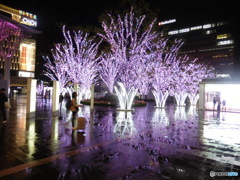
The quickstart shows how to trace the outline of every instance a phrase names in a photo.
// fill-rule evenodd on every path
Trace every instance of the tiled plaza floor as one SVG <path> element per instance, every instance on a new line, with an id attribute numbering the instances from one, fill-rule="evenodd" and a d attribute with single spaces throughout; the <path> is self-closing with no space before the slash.
<path id="1" fill-rule="evenodd" d="M 149 102 L 146 107 L 136 107 L 133 112 L 124 112 L 108 107 L 95 107 L 95 112 L 91 113 L 88 105 L 79 110 L 78 114 L 74 120 L 76 127 L 81 125 L 76 119 L 83 116 L 86 120 L 83 130 L 72 130 L 72 114 L 65 111 L 64 104 L 61 113 L 58 117 L 53 117 L 51 111 L 51 100 L 37 100 L 36 118 L 26 119 L 26 96 L 15 96 L 11 101 L 12 107 L 9 112 L 9 119 L 6 126 L 0 125 L 0 179 L 25 179 L 37 179 L 41 180 L 68 179 L 141 179 L 205 179 L 236 179 L 240 177 L 211 177 L 210 172 L 240 172 L 240 113 L 235 113 L 210 111 L 202 112 L 197 112 L 196 108 L 178 108 L 173 105 L 169 105 L 164 109 L 156 109 L 153 102 Z"/>

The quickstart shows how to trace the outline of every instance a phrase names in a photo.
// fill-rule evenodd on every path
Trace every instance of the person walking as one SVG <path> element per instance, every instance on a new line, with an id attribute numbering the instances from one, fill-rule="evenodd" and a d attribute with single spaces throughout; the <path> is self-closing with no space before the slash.
<path id="1" fill-rule="evenodd" d="M 83 105 L 78 105 L 77 102 L 77 93 L 75 92 L 72 93 L 72 97 L 70 111 L 72 111 L 72 128 L 75 129 L 77 128 L 74 126 L 74 122 L 77 116 L 76 117 L 77 112 L 79 109 L 79 107 L 83 107 Z"/>
<path id="2" fill-rule="evenodd" d="M 2 118 L 1 118 L 3 122 L 4 126 L 6 123 L 6 119 L 7 121 L 6 114 L 5 103 L 6 101 L 7 103 L 8 99 L 5 93 L 6 91 L 6 89 L 5 88 L 1 88 L 0 91 L 0 110 Z"/>
<path id="3" fill-rule="evenodd" d="M 213 110 L 215 110 L 215 107 L 217 102 L 216 97 L 213 97 Z"/>
<path id="4" fill-rule="evenodd" d="M 83 105 L 78 105 L 77 102 L 77 93 L 75 92 L 72 93 L 72 98 L 71 102 L 72 102 L 71 106 L 75 107 L 73 109 L 75 108 L 76 110 L 74 111 L 78 111 L 79 109 L 79 107 L 83 107 Z"/>
<path id="5" fill-rule="evenodd" d="M 220 112 L 221 108 L 221 102 L 220 98 L 218 98 L 217 103 L 217 111 Z"/>
<path id="6" fill-rule="evenodd" d="M 63 93 L 60 93 L 59 98 L 60 109 L 61 111 L 62 105 L 62 104 L 64 97 L 62 94 Z"/>
<path id="7" fill-rule="evenodd" d="M 225 110 L 226 112 L 226 101 L 224 99 L 222 102 L 222 111 L 224 111 Z"/>

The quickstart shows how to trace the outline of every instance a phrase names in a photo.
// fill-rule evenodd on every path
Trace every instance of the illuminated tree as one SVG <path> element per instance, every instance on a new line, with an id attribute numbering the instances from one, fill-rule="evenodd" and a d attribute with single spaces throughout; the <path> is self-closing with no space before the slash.
<path id="1" fill-rule="evenodd" d="M 197 62 L 197 59 L 191 60 L 188 57 L 184 56 L 181 60 L 179 65 L 179 69 L 174 79 L 175 83 L 175 87 L 174 88 L 175 92 L 174 93 L 177 103 L 177 105 L 181 106 L 185 106 L 185 101 L 187 97 L 188 96 L 192 105 L 196 105 L 197 101 L 199 97 L 198 92 L 199 86 L 199 82 L 200 82 L 204 79 L 210 78 L 214 78 L 215 76 L 214 69 L 211 67 L 206 66 L 208 65 L 201 64 Z"/>
<path id="2" fill-rule="evenodd" d="M 110 53 L 105 53 L 107 54 L 103 54 L 101 58 L 99 70 L 101 79 L 104 81 L 108 88 L 110 93 L 113 93 L 114 85 L 118 77 L 120 68 L 120 64 L 119 64 L 114 56 Z"/>
<path id="3" fill-rule="evenodd" d="M 168 45 L 167 40 L 163 40 L 159 42 L 155 49 L 155 55 L 153 56 L 152 65 L 153 78 L 152 83 L 153 90 L 152 92 L 155 98 L 156 103 L 156 107 L 164 107 L 166 102 L 167 97 L 170 95 L 174 95 L 178 106 L 185 106 L 185 101 L 188 95 L 192 104 L 196 104 L 197 99 L 198 101 L 198 90 L 199 82 L 206 78 L 213 78 L 214 76 L 213 69 L 206 66 L 207 65 L 197 63 L 196 59 L 192 60 L 186 56 L 181 56 L 178 54 L 179 50 L 184 43 L 180 40 L 175 40 L 174 44 Z"/>
<path id="4" fill-rule="evenodd" d="M 59 81 L 59 87 L 60 93 L 63 93 L 64 91 L 64 89 L 70 81 L 70 79 L 67 71 L 69 70 L 66 67 L 66 60 L 63 55 L 63 57 L 58 54 L 57 52 L 55 53 L 54 54 L 54 50 L 52 50 L 52 54 L 53 54 L 54 61 L 52 61 L 48 58 L 50 57 L 43 57 L 45 61 L 44 67 L 45 65 L 46 69 L 44 73 L 47 77 L 48 77 L 53 81 Z"/>
<path id="5" fill-rule="evenodd" d="M 157 107 L 164 107 L 168 96 L 174 94 L 174 84 L 177 83 L 173 80 L 176 80 L 177 73 L 179 70 L 180 59 L 178 57 L 178 52 L 183 43 L 181 42 L 183 41 L 176 41 L 171 45 L 167 45 L 167 40 L 161 39 L 163 40 L 159 41 L 157 47 L 156 45 L 155 53 L 153 57 L 153 62 L 152 60 L 151 64 L 153 75 L 152 85 L 153 89 L 152 92 L 155 98 L 156 106 Z"/>
<path id="6" fill-rule="evenodd" d="M 184 57 L 179 57 L 179 67 L 174 77 L 174 95 L 178 106 L 185 106 L 185 101 L 188 95 L 188 93 L 192 87 L 191 85 L 192 85 L 191 79 L 194 74 L 193 70 L 192 72 L 196 60 L 190 61 L 188 57 L 186 56 L 182 56 Z"/>
<path id="7" fill-rule="evenodd" d="M 116 20 L 109 14 L 110 22 L 108 23 L 105 21 L 102 22 L 102 25 L 104 32 L 103 34 L 99 34 L 103 39 L 110 44 L 111 53 L 116 59 L 117 64 L 120 66 L 118 77 L 119 84 L 119 88 L 115 87 L 120 103 L 120 109 L 130 109 L 132 105 L 132 99 L 136 94 L 139 86 L 144 83 L 139 82 L 145 78 L 139 78 L 139 67 L 143 67 L 144 63 L 146 64 L 148 59 L 151 54 L 151 47 L 153 46 L 154 42 L 159 35 L 152 31 L 152 27 L 155 21 L 151 22 L 147 28 L 143 30 L 143 22 L 146 16 L 135 17 L 131 9 L 130 13 L 128 13 L 122 18 L 119 14 Z"/>
<path id="8" fill-rule="evenodd" d="M 67 72 L 70 78 L 74 83 L 78 83 L 80 86 L 80 91 L 78 92 L 79 96 L 79 100 L 84 99 L 89 99 L 90 97 L 90 89 L 91 85 L 96 83 L 98 74 L 98 61 L 100 57 L 101 56 L 97 56 L 98 52 L 98 48 L 101 41 L 100 42 L 96 42 L 95 43 L 94 38 L 90 39 L 88 34 L 83 32 L 79 30 L 78 32 L 73 31 L 73 35 L 68 31 L 65 30 L 65 26 L 63 26 L 63 31 L 64 39 L 65 43 L 60 45 L 55 49 L 59 52 L 58 53 L 65 57 L 66 61 Z"/>
<path id="9" fill-rule="evenodd" d="M 197 106 L 196 105 L 199 98 L 199 83 L 204 79 L 209 79 L 217 77 L 214 69 L 215 68 L 209 67 L 206 65 L 201 63 L 197 63 L 197 62 L 193 65 L 192 66 L 192 74 L 190 78 L 191 86 L 191 87 L 188 92 L 188 96 L 190 100 L 191 105 Z"/>

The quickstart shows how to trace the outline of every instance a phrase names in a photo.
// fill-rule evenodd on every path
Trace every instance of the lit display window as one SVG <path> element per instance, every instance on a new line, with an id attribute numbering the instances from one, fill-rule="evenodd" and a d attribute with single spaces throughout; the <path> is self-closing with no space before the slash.
<path id="1" fill-rule="evenodd" d="M 221 54 L 213 56 L 213 58 L 224 58 L 230 56 L 226 54 Z"/>
<path id="2" fill-rule="evenodd" d="M 173 30 L 175 31 L 170 31 L 169 30 L 168 35 L 171 35 L 178 34 L 178 30 Z"/>
<path id="3" fill-rule="evenodd" d="M 26 60 L 27 56 L 26 58 L 27 47 L 22 46 L 21 51 L 20 67 L 21 70 L 26 70 Z"/>
<path id="4" fill-rule="evenodd" d="M 204 26 L 203 24 L 203 29 L 207 29 L 212 27 L 212 25 L 210 24 L 205 24 Z"/>
<path id="5" fill-rule="evenodd" d="M 20 49 L 20 53 L 19 66 L 19 70 L 26 71 L 35 71 L 35 51 L 36 45 L 35 43 L 31 43 L 23 42 L 22 44 L 21 42 Z"/>
<path id="6" fill-rule="evenodd" d="M 179 33 L 185 33 L 190 31 L 190 28 L 186 28 L 179 30 Z"/>
<path id="7" fill-rule="evenodd" d="M 230 34 L 219 34 L 221 35 L 217 35 L 217 39 L 225 39 L 230 37 Z"/>
<path id="8" fill-rule="evenodd" d="M 202 29 L 202 28 L 201 24 L 200 26 L 191 27 L 190 29 L 191 31 L 194 30 L 198 30 Z"/>
<path id="9" fill-rule="evenodd" d="M 31 72 L 19 71 L 19 77 L 30 77 L 34 78 L 34 73 Z"/>
<path id="10" fill-rule="evenodd" d="M 208 30 L 204 33 L 207 34 L 212 34 L 216 31 L 212 30 Z"/>
<path id="11" fill-rule="evenodd" d="M 223 105 L 226 111 L 240 112 L 240 101 L 235 100 L 238 99 L 239 99 L 240 84 L 206 84 L 205 87 L 205 109 L 212 110 L 217 110 L 219 105 L 220 111 L 221 109 L 222 111 Z M 216 99 L 215 100 L 215 101 L 212 100 Z"/>
<path id="12" fill-rule="evenodd" d="M 235 42 L 232 40 L 225 40 L 217 42 L 217 44 L 218 46 L 225 45 L 233 44 Z"/>
<path id="13" fill-rule="evenodd" d="M 207 29 L 215 27 L 216 25 L 214 22 L 213 24 L 209 24 L 199 25 L 195 26 L 182 29 L 178 30 L 173 30 L 168 32 L 168 35 L 175 35 L 181 33 L 186 33 L 192 31 L 200 30 L 202 29 Z M 218 34 L 217 39 L 223 39 L 226 37 L 224 36 L 230 37 L 230 35 L 228 34 L 221 34 L 223 35 L 219 35 Z M 209 30 L 206 30 L 205 33 L 206 34 L 211 34 L 217 32 L 213 29 Z M 221 24 L 218 23 L 217 26 L 223 25 L 223 23 Z M 162 25 L 161 23 L 163 22 L 160 22 L 161 26 Z"/>

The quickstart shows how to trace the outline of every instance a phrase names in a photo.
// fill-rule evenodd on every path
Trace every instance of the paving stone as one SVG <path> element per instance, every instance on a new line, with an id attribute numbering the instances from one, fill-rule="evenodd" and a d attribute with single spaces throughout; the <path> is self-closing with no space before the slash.
<path id="1" fill-rule="evenodd" d="M 21 95 L 11 99 L 12 107 L 9 113 L 9 119 L 6 126 L 0 126 L 0 179 L 7 179 L 126 179 L 210 179 L 210 171 L 221 172 L 236 172 L 240 173 L 240 163 L 239 159 L 240 149 L 239 137 L 240 127 L 240 114 L 221 112 L 219 117 L 216 112 L 208 111 L 204 112 L 204 118 L 200 119 L 196 109 L 188 108 L 180 108 L 170 104 L 164 109 L 156 109 L 153 102 L 148 102 L 146 107 L 135 107 L 134 112 L 121 112 L 112 107 L 99 107 L 95 106 L 95 110 L 92 115 L 88 106 L 85 106 L 79 110 L 76 118 L 72 118 L 72 114 L 64 109 L 64 104 L 59 117 L 52 117 L 51 108 L 51 100 L 45 101 L 41 99 L 37 99 L 36 111 L 36 118 L 26 119 L 26 96 Z M 78 117 L 85 117 L 84 129 L 72 129 L 72 122 L 76 125 Z"/>

